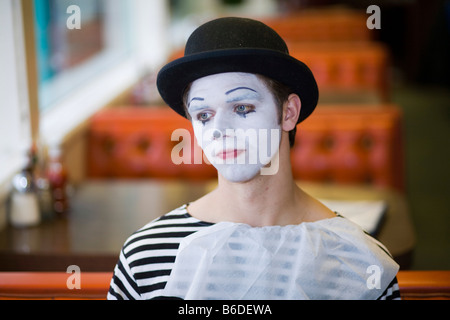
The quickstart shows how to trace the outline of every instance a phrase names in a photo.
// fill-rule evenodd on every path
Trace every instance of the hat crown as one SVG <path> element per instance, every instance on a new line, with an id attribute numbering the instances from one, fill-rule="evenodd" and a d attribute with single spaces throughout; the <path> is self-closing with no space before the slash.
<path id="1" fill-rule="evenodd" d="M 311 71 L 304 63 L 289 55 L 289 51 L 285 42 L 275 31 L 263 23 L 255 20 L 243 18 L 228 17 L 214 20 L 206 23 L 197 28 L 188 39 L 185 50 L 185 56 L 170 62 L 162 68 L 158 74 L 157 85 L 161 96 L 168 105 L 182 116 L 187 117 L 184 106 L 183 96 L 188 85 L 198 79 L 215 74 L 234 72 L 241 72 L 261 75 L 279 82 L 290 88 L 292 92 L 298 95 L 302 102 L 302 107 L 298 122 L 303 121 L 312 113 L 318 103 L 318 89 L 317 84 Z"/>
<path id="2" fill-rule="evenodd" d="M 266 25 L 258 21 L 244 18 L 226 17 L 228 18 L 220 18 L 209 22 L 201 26 L 194 31 L 189 38 L 186 44 L 185 51 L 185 56 L 204 52 L 229 49 L 260 49 L 275 50 L 289 55 L 289 52 L 286 43 L 275 31 Z"/>

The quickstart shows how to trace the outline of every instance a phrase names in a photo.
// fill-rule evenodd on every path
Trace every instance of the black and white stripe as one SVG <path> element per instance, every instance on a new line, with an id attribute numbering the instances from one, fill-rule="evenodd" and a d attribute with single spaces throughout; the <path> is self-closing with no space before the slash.
<path id="1" fill-rule="evenodd" d="M 394 278 L 387 288 L 383 293 L 377 300 L 399 300 L 401 299 L 399 287 L 397 280 L 397 278 Z"/>
<path id="2" fill-rule="evenodd" d="M 176 257 L 180 242 L 184 238 L 206 227 L 213 225 L 196 219 L 189 214 L 185 204 L 183 206 L 151 222 L 136 232 L 128 238 L 123 247 L 112 278 L 107 298 L 111 300 L 134 299 L 156 299 L 161 298 L 162 292 L 169 278 Z M 400 295 L 396 277 L 380 297 L 381 300 L 399 299 Z"/>
<path id="3" fill-rule="evenodd" d="M 200 221 L 189 215 L 185 205 L 151 222 L 133 234 L 125 243 L 120 254 L 120 258 L 115 270 L 108 295 L 108 299 L 148 299 L 157 298 L 161 293 L 164 288 L 173 266 L 179 245 L 180 241 L 185 237 L 211 224 Z"/>

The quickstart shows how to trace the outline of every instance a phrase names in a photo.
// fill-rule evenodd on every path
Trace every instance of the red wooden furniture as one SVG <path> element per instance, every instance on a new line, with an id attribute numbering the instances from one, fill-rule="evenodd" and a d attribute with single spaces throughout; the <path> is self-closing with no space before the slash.
<path id="1" fill-rule="evenodd" d="M 369 41 L 373 38 L 372 34 L 366 25 L 368 16 L 364 11 L 339 8 L 322 8 L 318 9 L 310 9 L 265 19 L 264 22 L 276 31 L 287 41 L 331 41 L 335 42 L 342 41 Z"/>
<path id="2" fill-rule="evenodd" d="M 169 179 L 173 178 L 199 180 L 217 177 L 213 166 L 195 163 L 194 154 L 202 154 L 201 150 L 197 145 L 195 141 L 186 139 L 181 135 L 176 134 L 172 142 L 172 135 L 176 132 L 194 138 L 192 127 L 189 121 L 178 115 L 167 107 L 135 108 L 134 107 L 104 110 L 96 114 L 91 121 L 88 140 L 88 175 L 92 178 L 144 178 L 148 177 Z M 181 156 L 192 159 L 191 164 L 175 164 L 172 160 L 172 152 L 176 147 L 191 154 L 181 154 Z"/>
<path id="3" fill-rule="evenodd" d="M 105 299 L 108 291 L 112 275 L 112 273 L 108 272 L 89 273 L 83 272 L 80 275 L 80 289 L 68 289 L 67 282 L 71 274 L 60 272 L 5 272 L 0 274 L 0 300 L 9 299 L 38 299 L 51 300 L 74 299 L 92 300 L 96 299 L 101 300 Z M 434 299 L 450 299 L 450 271 L 399 271 L 397 277 L 399 284 L 402 299 L 407 300 Z"/>
<path id="4" fill-rule="evenodd" d="M 402 115 L 398 108 L 393 105 L 371 106 L 358 105 L 346 106 L 337 106 L 319 107 L 309 118 L 298 126 L 295 144 L 291 152 L 294 177 L 301 180 L 347 184 L 367 184 L 404 191 L 404 163 L 402 125 Z"/>
<path id="5" fill-rule="evenodd" d="M 371 106 L 360 105 L 346 106 L 319 106 L 312 116 L 298 126 L 296 143 L 292 150 L 292 166 L 295 179 L 319 182 L 333 182 L 347 184 L 369 184 L 403 190 L 404 185 L 403 168 L 403 153 L 401 119 L 401 112 L 393 105 Z M 216 170 L 202 159 L 200 164 L 195 164 L 195 155 L 202 155 L 194 137 L 191 124 L 167 107 L 150 107 L 148 108 L 125 108 L 104 110 L 96 114 L 91 121 L 89 130 L 87 167 L 89 178 L 152 178 L 206 180 L 216 177 Z M 175 164 L 171 156 L 173 152 L 191 160 L 191 164 Z M 190 139 L 176 137 L 176 141 L 172 141 L 173 132 L 185 132 Z"/>
<path id="6" fill-rule="evenodd" d="M 382 44 L 374 42 L 352 42 L 320 42 L 322 43 L 289 42 L 288 45 L 291 55 L 308 65 L 315 77 L 322 97 L 327 95 L 327 100 L 331 102 L 335 100 L 349 101 L 356 98 L 360 101 L 364 101 L 364 99 L 380 102 L 387 102 L 389 98 L 390 77 L 389 72 L 390 63 L 389 52 L 386 46 Z"/>

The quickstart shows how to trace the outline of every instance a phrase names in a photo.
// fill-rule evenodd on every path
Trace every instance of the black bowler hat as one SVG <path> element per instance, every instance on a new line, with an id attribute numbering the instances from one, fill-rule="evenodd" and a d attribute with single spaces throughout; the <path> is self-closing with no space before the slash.
<path id="1" fill-rule="evenodd" d="M 287 46 L 283 39 L 272 29 L 259 21 L 243 18 L 228 17 L 214 20 L 204 24 L 195 30 L 189 38 L 186 45 L 184 57 L 180 58 L 165 65 L 158 74 L 157 83 L 158 89 L 165 102 L 180 115 L 186 117 L 183 105 L 183 95 L 186 88 L 193 81 L 203 77 L 219 73 L 236 72 L 259 74 L 280 82 L 287 86 L 300 97 L 302 104 L 298 123 L 307 118 L 316 107 L 318 99 L 318 88 L 314 76 L 308 67 L 302 62 L 290 56 Z"/>

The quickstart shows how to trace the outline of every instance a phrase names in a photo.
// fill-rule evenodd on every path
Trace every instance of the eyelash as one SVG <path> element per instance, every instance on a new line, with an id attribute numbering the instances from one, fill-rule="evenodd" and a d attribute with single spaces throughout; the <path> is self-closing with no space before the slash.
<path id="1" fill-rule="evenodd" d="M 197 115 L 197 120 L 201 122 L 202 122 L 203 126 L 204 125 L 208 122 L 211 117 L 210 113 L 206 112 L 202 112 Z M 204 115 L 209 115 L 207 119 L 206 120 L 202 120 L 202 116 Z"/>
<path id="2" fill-rule="evenodd" d="M 234 109 L 235 112 L 242 117 L 246 118 L 246 116 L 250 113 L 255 112 L 255 107 L 253 105 L 239 104 L 241 105 L 237 105 Z M 238 111 L 238 107 L 239 109 L 241 107 L 243 107 L 247 110 L 243 111 Z"/>
<path id="3" fill-rule="evenodd" d="M 234 112 L 238 114 L 240 116 L 244 118 L 249 114 L 255 112 L 255 107 L 252 105 L 240 104 L 234 107 Z M 209 121 L 211 117 L 212 117 L 210 112 L 202 112 L 197 115 L 197 120 L 201 122 L 204 125 Z M 238 108 L 243 107 L 246 109 L 242 111 L 240 111 L 239 112 Z M 208 117 L 202 120 L 203 115 Z"/>

